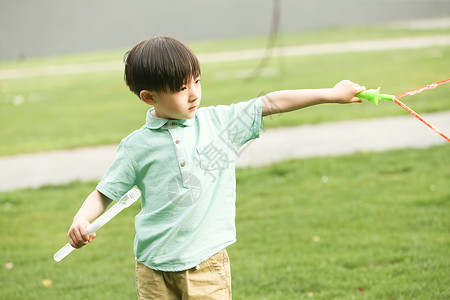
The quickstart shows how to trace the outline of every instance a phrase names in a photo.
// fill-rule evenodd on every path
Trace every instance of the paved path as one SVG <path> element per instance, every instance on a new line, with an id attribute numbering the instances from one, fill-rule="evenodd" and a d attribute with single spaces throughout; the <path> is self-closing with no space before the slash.
<path id="1" fill-rule="evenodd" d="M 260 138 L 249 143 L 241 152 L 236 161 L 237 167 L 254 166 L 261 166 L 291 158 L 304 158 L 320 156 L 333 156 L 359 152 L 382 151 L 405 148 L 422 148 L 449 143 L 409 114 L 405 116 L 331 123 L 265 130 Z M 117 145 L 89 148 L 55 151 L 33 154 L 0 157 L 0 191 L 4 191 L 30 187 L 37 187 L 47 184 L 60 184 L 76 180 L 98 180 L 112 161 Z M 450 134 L 450 112 L 440 112 L 442 113 L 424 114 L 423 117 L 445 133 Z"/>
<path id="2" fill-rule="evenodd" d="M 381 39 L 317 44 L 294 46 L 277 47 L 270 49 L 272 57 L 278 57 L 314 55 L 321 55 L 333 53 L 343 53 L 411 49 L 433 47 L 442 47 L 450 45 L 450 34 L 437 35 L 412 37 Z M 86 63 L 60 65 L 0 70 L 0 80 L 40 76 L 53 76 L 73 74 L 80 74 L 96 72 L 118 71 L 122 71 L 124 67 L 122 61 L 113 61 Z M 262 59 L 268 55 L 267 49 L 263 48 L 251 49 L 198 54 L 198 57 L 201 64 L 247 60 Z"/>

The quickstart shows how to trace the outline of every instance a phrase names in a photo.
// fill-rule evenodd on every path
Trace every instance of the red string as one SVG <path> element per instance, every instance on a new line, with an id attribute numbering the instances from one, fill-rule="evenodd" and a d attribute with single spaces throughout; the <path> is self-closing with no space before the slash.
<path id="1" fill-rule="evenodd" d="M 445 84 L 450 82 L 450 79 L 446 79 L 432 84 L 427 85 L 427 86 L 410 91 L 400 94 L 395 96 L 394 101 L 397 104 L 407 111 L 426 125 L 440 135 L 445 139 L 450 142 L 450 138 L 438 129 L 424 119 L 417 113 L 403 103 L 399 100 L 398 99 L 403 97 L 405 96 L 414 95 L 422 92 L 426 90 L 434 88 L 440 85 Z"/>
<path id="2" fill-rule="evenodd" d="M 396 103 L 422 122 L 430 128 L 440 135 L 445 139 L 450 142 L 450 138 L 438 129 L 424 119 L 418 114 L 403 103 L 399 100 L 398 99 L 394 99 L 395 104 Z"/>
<path id="3" fill-rule="evenodd" d="M 435 88 L 440 85 L 445 84 L 450 82 L 450 79 L 446 79 L 435 83 L 430 84 L 424 87 L 420 88 L 410 91 L 400 94 L 399 94 L 395 96 L 398 100 L 399 99 L 403 97 L 417 94 L 422 92 L 426 90 Z"/>

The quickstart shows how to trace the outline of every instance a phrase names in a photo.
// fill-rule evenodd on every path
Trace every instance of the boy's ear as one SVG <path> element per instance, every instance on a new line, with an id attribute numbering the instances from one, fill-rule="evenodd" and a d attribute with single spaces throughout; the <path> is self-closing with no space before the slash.
<path id="1" fill-rule="evenodd" d="M 151 91 L 146 90 L 142 90 L 139 95 L 140 99 L 147 104 L 152 105 L 156 104 L 155 103 L 155 100 Z"/>

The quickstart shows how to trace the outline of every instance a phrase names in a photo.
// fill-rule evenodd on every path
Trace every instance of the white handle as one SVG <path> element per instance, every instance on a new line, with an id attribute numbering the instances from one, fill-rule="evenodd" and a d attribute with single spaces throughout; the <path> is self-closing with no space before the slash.
<path id="1" fill-rule="evenodd" d="M 125 208 L 128 207 L 136 201 L 140 197 L 141 193 L 137 188 L 133 188 L 125 194 L 119 201 L 104 213 L 86 228 L 87 231 L 90 235 L 94 233 L 105 224 L 109 221 L 121 211 Z M 59 262 L 60 261 L 69 254 L 75 249 L 68 243 L 60 249 L 53 257 L 55 261 Z"/>
<path id="2" fill-rule="evenodd" d="M 62 247 L 59 251 L 55 253 L 53 257 L 56 262 L 58 262 L 60 261 L 74 250 L 75 248 L 70 245 L 70 243 L 67 243 L 66 245 Z"/>

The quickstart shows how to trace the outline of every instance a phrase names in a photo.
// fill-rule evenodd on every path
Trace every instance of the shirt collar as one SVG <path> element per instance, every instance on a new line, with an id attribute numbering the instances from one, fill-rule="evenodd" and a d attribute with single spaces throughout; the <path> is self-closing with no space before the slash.
<path id="1" fill-rule="evenodd" d="M 176 123 L 176 125 L 185 127 L 188 126 L 192 126 L 195 122 L 195 117 L 190 119 L 171 120 L 162 118 L 160 118 L 153 116 L 153 114 L 154 108 L 152 108 L 148 110 L 146 118 L 146 126 L 150 129 L 158 129 L 163 128 L 174 127 Z"/>

